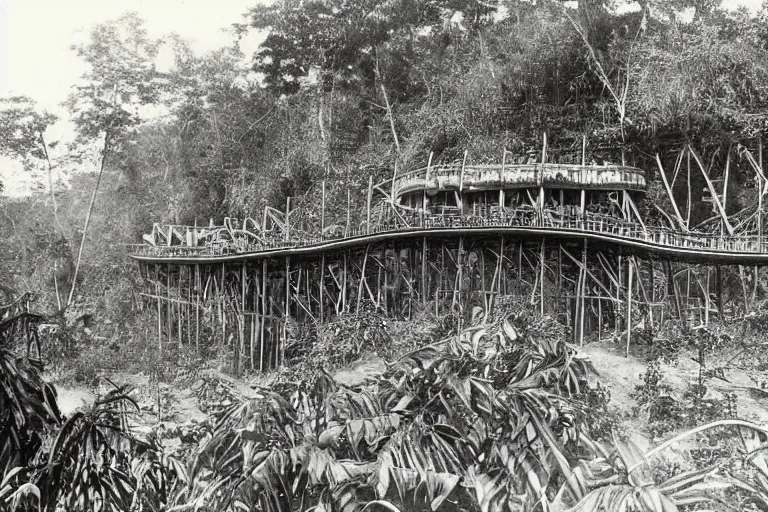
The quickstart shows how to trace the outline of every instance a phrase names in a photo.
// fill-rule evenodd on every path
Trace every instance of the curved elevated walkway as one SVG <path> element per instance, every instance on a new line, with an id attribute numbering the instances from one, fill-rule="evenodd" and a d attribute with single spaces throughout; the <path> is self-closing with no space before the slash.
<path id="1" fill-rule="evenodd" d="M 306 256 L 318 253 L 345 249 L 385 240 L 419 237 L 438 238 L 461 236 L 502 236 L 532 238 L 586 239 L 652 253 L 669 259 L 729 264 L 768 264 L 768 240 L 759 240 L 757 236 L 722 236 L 703 233 L 687 233 L 659 228 L 644 228 L 636 224 L 590 214 L 584 219 L 558 216 L 546 211 L 543 217 L 534 212 L 513 215 L 463 216 L 446 217 L 434 216 L 418 218 L 411 225 L 371 226 L 371 228 L 351 229 L 346 236 L 336 237 L 314 235 L 255 244 L 242 241 L 232 245 L 197 247 L 185 245 L 151 246 L 145 245 L 137 246 L 132 258 L 144 262 L 189 264 L 227 262 L 288 256 Z M 193 230 L 198 228 L 182 226 L 169 226 L 169 230 L 178 233 L 178 239 L 192 239 L 183 230 Z"/>

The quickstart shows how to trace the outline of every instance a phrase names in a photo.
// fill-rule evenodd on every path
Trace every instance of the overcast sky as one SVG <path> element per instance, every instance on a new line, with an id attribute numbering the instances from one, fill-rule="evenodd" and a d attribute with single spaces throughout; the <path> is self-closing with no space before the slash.
<path id="1" fill-rule="evenodd" d="M 70 48 L 72 44 L 86 40 L 92 26 L 113 19 L 128 11 L 136 11 L 144 20 L 151 36 L 158 37 L 175 32 L 189 41 L 196 52 L 202 53 L 219 48 L 232 42 L 231 24 L 245 21 L 243 14 L 261 0 L 0 0 L 0 97 L 15 94 L 28 95 L 43 108 L 63 117 L 67 115 L 61 105 L 84 70 L 84 65 Z M 28 192 L 30 184 L 40 178 L 20 171 L 20 166 L 0 157 L 0 181 L 4 182 L 6 195 L 19 195 Z M 53 130 L 50 138 L 66 137 L 67 125 L 60 122 Z M 251 52 L 257 47 L 258 36 L 246 42 L 241 49 Z"/>
<path id="2" fill-rule="evenodd" d="M 233 23 L 244 21 L 243 14 L 252 6 L 264 0 L 0 0 L 0 97 L 13 93 L 29 96 L 42 107 L 59 115 L 65 114 L 60 106 L 72 86 L 83 72 L 83 64 L 70 48 L 72 44 L 86 39 L 93 25 L 115 18 L 127 11 L 136 11 L 145 21 L 150 35 L 157 37 L 174 32 L 191 42 L 195 51 L 202 52 L 213 50 L 231 42 L 233 38 L 227 31 Z M 723 5 L 729 8 L 745 5 L 754 10 L 758 9 L 762 0 L 725 0 Z M 241 47 L 247 53 L 253 51 L 258 43 L 259 35 L 255 35 Z M 5 184 L 8 193 L 7 163 L 0 160 L 0 178 Z"/>
<path id="3" fill-rule="evenodd" d="M 71 44 L 85 39 L 93 25 L 115 18 L 127 11 L 136 11 L 146 22 L 146 26 L 151 35 L 158 36 L 174 32 L 189 40 L 197 51 L 213 50 L 231 41 L 231 35 L 225 32 L 234 23 L 244 21 L 243 14 L 258 0 L 0 0 L 0 96 L 11 91 L 28 95 L 51 109 L 66 97 L 68 89 L 83 72 L 83 65 L 70 49 Z"/>

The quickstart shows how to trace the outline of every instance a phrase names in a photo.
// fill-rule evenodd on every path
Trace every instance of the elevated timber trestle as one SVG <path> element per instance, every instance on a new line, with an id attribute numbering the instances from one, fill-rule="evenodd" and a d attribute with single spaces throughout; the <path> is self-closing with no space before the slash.
<path id="1" fill-rule="evenodd" d="M 768 242 L 762 234 L 762 197 L 766 191 L 761 150 L 753 160 L 757 175 L 758 207 L 753 214 L 726 215 L 728 169 L 722 190 L 716 189 L 691 147 L 678 158 L 671 182 L 657 159 L 669 206 L 654 205 L 669 226 L 650 225 L 637 207 L 646 189 L 645 171 L 624 165 L 586 165 L 586 150 L 581 152 L 581 163 L 547 163 L 546 138 L 539 162 L 509 163 L 506 151 L 500 165 L 457 164 L 432 166 L 402 174 L 376 185 L 369 181 L 364 208 L 351 209 L 349 192 L 345 219 L 326 219 L 325 182 L 322 187 L 321 211 L 307 214 L 311 207 L 288 203 L 284 212 L 267 207 L 260 221 L 227 219 L 221 226 L 155 226 L 131 255 L 138 261 L 144 284 L 145 304 L 156 312 L 158 336 L 162 342 L 197 343 L 211 335 L 233 346 L 238 369 L 269 369 L 285 360 L 286 340 L 295 339 L 303 324 L 321 325 L 370 305 L 389 315 L 408 318 L 418 310 L 462 314 L 477 308 L 487 312 L 512 295 L 528 301 L 542 313 L 552 315 L 571 328 L 575 342 L 582 342 L 587 335 L 611 336 L 629 345 L 633 331 L 658 328 L 673 319 L 690 326 L 707 324 L 713 318 L 725 320 L 746 312 L 755 298 L 759 266 L 768 263 Z M 684 215 L 671 193 L 685 160 L 701 167 L 718 217 L 701 231 L 690 229 L 690 200 Z"/>

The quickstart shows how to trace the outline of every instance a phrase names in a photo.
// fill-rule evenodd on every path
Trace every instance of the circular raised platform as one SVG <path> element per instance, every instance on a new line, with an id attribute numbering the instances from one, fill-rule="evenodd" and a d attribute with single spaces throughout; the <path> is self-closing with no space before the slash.
<path id="1" fill-rule="evenodd" d="M 646 187 L 645 172 L 641 169 L 632 167 L 611 165 L 599 166 L 587 166 L 564 164 L 515 164 L 465 165 L 463 171 L 461 163 L 447 166 L 434 166 L 413 171 L 394 177 L 394 191 L 396 197 L 418 192 L 436 193 L 442 191 L 461 190 L 465 192 L 541 187 L 553 189 L 571 189 L 644 191 Z M 384 187 L 390 184 L 380 184 Z"/>

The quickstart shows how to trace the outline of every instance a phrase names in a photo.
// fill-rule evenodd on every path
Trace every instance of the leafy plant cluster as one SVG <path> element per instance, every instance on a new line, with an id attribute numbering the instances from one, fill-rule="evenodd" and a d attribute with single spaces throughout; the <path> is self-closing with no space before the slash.
<path id="1" fill-rule="evenodd" d="M 603 424 L 594 420 L 606 410 L 607 390 L 586 386 L 591 366 L 547 327 L 550 320 L 505 313 L 502 317 L 420 346 L 391 362 L 384 374 L 356 387 L 341 386 L 324 371 L 307 372 L 297 381 L 279 380 L 247 399 L 219 378 L 201 376 L 190 386 L 202 402 L 208 401 L 216 424 L 153 432 L 142 442 L 130 433 L 130 412 L 138 407 L 125 387 L 117 387 L 90 407 L 64 419 L 55 407 L 55 391 L 23 360 L 2 352 L 0 399 L 3 413 L 5 462 L 0 477 L 0 503 L 15 510 L 241 510 L 329 510 L 358 511 L 380 507 L 390 510 L 600 510 L 666 511 L 718 498 L 704 484 L 716 479 L 747 507 L 760 502 L 768 471 L 760 448 L 768 433 L 740 420 L 722 420 L 678 436 L 688 436 L 720 426 L 738 426 L 748 452 L 742 466 L 712 466 L 655 473 L 649 459 L 678 439 L 672 440 L 645 454 L 604 431 L 600 442 L 592 434 Z M 182 446 L 170 452 L 162 446 L 167 438 L 180 438 Z"/>
<path id="2" fill-rule="evenodd" d="M 726 418 L 737 418 L 736 396 L 728 392 L 721 399 L 708 394 L 708 382 L 714 378 L 726 380 L 726 366 L 711 363 L 730 342 L 730 336 L 717 327 L 705 328 L 675 336 L 670 336 L 671 343 L 664 344 L 674 350 L 672 354 L 668 351 L 663 351 L 648 361 L 646 372 L 642 374 L 642 383 L 636 387 L 632 395 L 638 403 L 636 413 L 644 412 L 648 418 L 650 431 L 653 437 L 660 437 L 672 431 Z M 664 379 L 662 363 L 675 362 L 684 348 L 696 354 L 693 359 L 697 364 L 696 381 L 688 383 L 687 389 L 678 396 Z"/>

